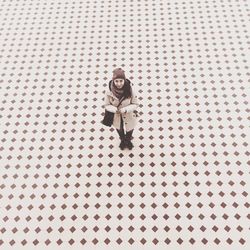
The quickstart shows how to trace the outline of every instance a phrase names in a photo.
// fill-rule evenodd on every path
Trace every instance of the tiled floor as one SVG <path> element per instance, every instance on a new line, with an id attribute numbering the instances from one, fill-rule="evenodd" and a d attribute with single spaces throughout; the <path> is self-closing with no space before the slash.
<path id="1" fill-rule="evenodd" d="M 0 194 L 0 249 L 204 249 L 250 249 L 249 169 L 250 163 L 249 72 L 249 22 L 250 6 L 247 0 L 182 1 L 149 0 L 71 1 L 5 0 L 0 2 L 0 76 L 0 161 L 1 165 Z M 120 151 L 117 131 L 103 126 L 100 122 L 104 113 L 104 94 L 115 67 L 122 67 L 138 95 L 141 115 L 134 133 L 134 150 Z"/>

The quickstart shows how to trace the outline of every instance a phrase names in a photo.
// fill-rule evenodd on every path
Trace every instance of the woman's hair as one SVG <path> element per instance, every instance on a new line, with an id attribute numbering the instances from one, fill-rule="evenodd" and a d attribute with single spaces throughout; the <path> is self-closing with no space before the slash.
<path id="1" fill-rule="evenodd" d="M 124 95 L 125 99 L 130 98 L 132 95 L 132 90 L 131 83 L 129 79 L 126 79 L 124 83 L 123 89 L 124 91 L 123 97 Z M 112 79 L 109 83 L 109 88 L 111 91 L 111 87 Z"/>

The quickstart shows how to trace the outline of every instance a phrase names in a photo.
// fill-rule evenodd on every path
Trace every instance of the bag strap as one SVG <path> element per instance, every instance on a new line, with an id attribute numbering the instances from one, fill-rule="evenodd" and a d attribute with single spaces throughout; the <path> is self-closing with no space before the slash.
<path id="1" fill-rule="evenodd" d="M 120 101 L 117 107 L 119 107 L 121 103 L 124 99 L 124 96 L 123 96 Z"/>

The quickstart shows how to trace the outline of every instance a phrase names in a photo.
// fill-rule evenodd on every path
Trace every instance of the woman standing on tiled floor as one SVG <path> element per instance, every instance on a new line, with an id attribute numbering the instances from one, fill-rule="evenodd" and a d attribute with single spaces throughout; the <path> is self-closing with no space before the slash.
<path id="1" fill-rule="evenodd" d="M 126 79 L 124 71 L 120 68 L 118 68 L 113 71 L 113 75 L 112 79 L 109 83 L 109 91 L 106 92 L 105 103 L 105 109 L 114 114 L 113 126 L 115 127 L 119 135 L 121 141 L 119 146 L 122 150 L 126 147 L 131 150 L 133 148 L 132 139 L 132 134 L 134 129 L 137 124 L 137 117 L 135 111 L 139 105 L 137 101 L 137 98 L 132 88 L 130 80 Z M 123 129 L 125 124 L 125 130 Z M 118 106 L 119 102 L 121 104 Z"/>

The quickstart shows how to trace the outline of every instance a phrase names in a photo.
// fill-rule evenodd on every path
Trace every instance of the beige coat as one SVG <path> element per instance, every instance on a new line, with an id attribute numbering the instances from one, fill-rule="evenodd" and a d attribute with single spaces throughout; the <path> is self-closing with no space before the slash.
<path id="1" fill-rule="evenodd" d="M 139 105 L 137 101 L 137 97 L 132 88 L 132 94 L 131 98 L 124 99 L 121 103 L 119 107 L 120 108 L 126 107 L 127 112 L 122 113 L 118 113 L 117 111 L 117 107 L 119 103 L 119 99 L 111 92 L 113 91 L 106 91 L 105 96 L 105 103 L 104 105 L 105 109 L 113 113 L 115 113 L 114 116 L 113 125 L 116 129 L 120 129 L 120 117 L 122 116 L 124 122 L 125 130 L 128 131 L 134 129 L 137 124 L 137 118 L 133 111 L 136 110 Z"/>

